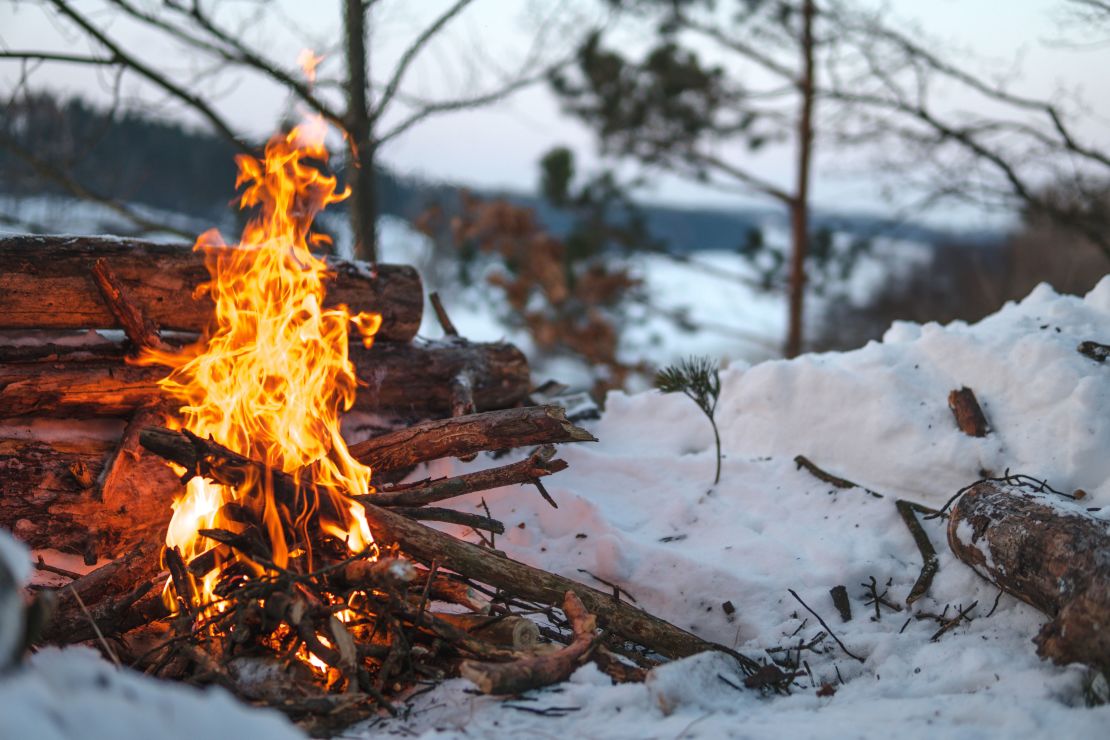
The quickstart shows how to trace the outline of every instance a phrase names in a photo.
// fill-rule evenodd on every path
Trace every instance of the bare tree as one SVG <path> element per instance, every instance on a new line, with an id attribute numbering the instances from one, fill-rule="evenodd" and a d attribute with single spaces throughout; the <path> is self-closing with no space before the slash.
<path id="1" fill-rule="evenodd" d="M 378 213 L 375 174 L 382 148 L 432 116 L 490 105 L 540 80 L 561 63 L 549 34 L 559 33 L 557 23 L 543 24 L 520 63 L 507 71 L 477 64 L 471 50 L 461 54 L 460 66 L 469 65 L 483 81 L 464 94 L 432 99 L 406 92 L 404 84 L 418 60 L 449 25 L 473 4 L 473 0 L 455 0 L 415 35 L 381 79 L 371 76 L 372 27 L 375 17 L 387 3 L 382 0 L 340 0 L 336 27 L 342 26 L 343 44 L 333 52 L 343 60 L 341 77 L 307 81 L 289 62 L 273 59 L 260 43 L 249 43 L 251 24 L 258 24 L 261 13 L 278 11 L 273 2 L 260 2 L 258 12 L 244 19 L 242 10 L 223 11 L 228 4 L 198 0 L 166 0 L 157 3 L 140 0 L 105 0 L 98 12 L 88 11 L 88 4 L 65 0 L 28 0 L 21 5 L 38 8 L 87 39 L 94 51 L 88 55 L 10 48 L 0 50 L 0 62 L 21 63 L 23 72 L 13 96 L 29 84 L 30 74 L 42 64 L 82 64 L 110 68 L 140 79 L 200 118 L 211 130 L 248 152 L 253 145 L 208 91 L 213 87 L 209 78 L 231 68 L 253 82 L 266 81 L 287 90 L 292 98 L 342 131 L 347 141 L 347 178 L 353 192 L 348 206 L 357 257 L 371 261 L 377 260 L 376 224 Z M 208 69 L 199 79 L 186 80 L 168 59 L 149 60 L 127 47 L 113 31 L 120 20 L 180 45 L 197 64 Z M 111 203 L 108 195 L 86 193 L 70 179 L 68 190 L 75 196 Z M 120 214 L 130 218 L 125 205 L 112 204 Z M 5 139 L 0 144 L 12 149 L 15 143 Z M 34 157 L 34 152 L 20 152 L 20 157 Z M 0 46 L 9 44 L 0 31 Z"/>
<path id="2" fill-rule="evenodd" d="M 917 29 L 897 26 L 885 15 L 844 0 L 748 0 L 716 3 L 705 0 L 610 0 L 641 33 L 646 23 L 655 29 L 656 42 L 639 59 L 612 49 L 601 34 L 590 34 L 580 46 L 575 73 L 557 74 L 552 81 L 567 110 L 594 126 L 604 150 L 726 190 L 762 196 L 787 208 L 791 232 L 787 356 L 801 351 L 808 250 L 813 238 L 808 217 L 814 150 L 850 161 L 897 192 L 903 208 L 913 212 L 954 200 L 1041 212 L 1084 234 L 1110 255 L 1110 224 L 1102 209 L 1093 207 L 1110 177 L 1108 153 L 1084 140 L 1077 132 L 1079 115 L 1058 100 L 1040 100 L 1018 94 L 971 65 L 963 66 Z M 796 164 L 793 188 L 761 176 L 753 161 L 756 152 L 775 145 L 792 147 Z M 1104 3 L 1074 0 L 1094 14 Z M 970 106 L 951 105 L 951 100 L 969 101 Z M 1047 195 L 1067 191 L 1067 199 Z"/>

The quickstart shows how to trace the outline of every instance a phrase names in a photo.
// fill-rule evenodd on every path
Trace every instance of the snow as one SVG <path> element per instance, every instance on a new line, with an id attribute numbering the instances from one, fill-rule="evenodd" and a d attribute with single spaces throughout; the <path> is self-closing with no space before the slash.
<path id="1" fill-rule="evenodd" d="M 496 544 L 512 557 L 589 583 L 581 569 L 626 588 L 641 606 L 685 628 L 759 659 L 767 648 L 811 640 L 822 629 L 786 589 L 794 589 L 863 663 L 851 659 L 829 638 L 805 656 L 812 671 L 787 698 L 744 688 L 732 660 L 722 655 L 697 656 L 659 668 L 645 685 L 614 686 L 592 666 L 582 667 L 569 683 L 507 702 L 478 695 L 460 678 L 416 698 L 404 720 L 376 721 L 350 733 L 368 738 L 389 729 L 424 737 L 546 736 L 616 738 L 659 737 L 986 737 L 1101 736 L 1110 717 L 1110 707 L 1084 706 L 1085 667 L 1056 667 L 1037 658 L 1031 639 L 1046 617 L 988 584 L 950 554 L 942 520 L 922 521 L 940 556 L 940 568 L 929 594 L 913 606 L 914 615 L 969 607 L 972 619 L 932 641 L 938 622 L 883 608 L 880 622 L 861 596 L 871 576 L 900 605 L 920 572 L 921 557 L 893 502 L 899 497 L 937 508 L 985 470 L 1022 472 L 1048 479 L 1058 490 L 1086 489 L 1085 507 L 1110 506 L 1110 420 L 1098 410 L 1110 407 L 1109 369 L 1077 353 L 1080 340 L 1107 341 L 1110 328 L 1110 277 L 1083 299 L 1056 295 L 1047 285 L 975 325 L 895 325 L 883 339 L 858 350 L 732 367 L 724 373 L 718 418 L 726 457 L 720 484 L 714 487 L 711 427 L 687 398 L 653 392 L 610 394 L 602 419 L 587 426 L 601 441 L 560 450 L 571 466 L 545 484 L 560 506 L 553 510 L 527 488 L 508 488 L 469 497 L 464 510 L 484 499 L 509 530 Z M 994 431 L 982 440 L 958 432 L 946 403 L 949 391 L 963 384 L 976 390 Z M 885 496 L 879 500 L 858 489 L 834 489 L 793 464 L 797 454 Z M 853 620 L 842 624 L 827 592 L 842 583 L 852 596 Z M 491 463 L 440 463 L 413 476 L 453 474 Z M 825 682 L 837 688 L 834 696 L 816 695 Z"/>

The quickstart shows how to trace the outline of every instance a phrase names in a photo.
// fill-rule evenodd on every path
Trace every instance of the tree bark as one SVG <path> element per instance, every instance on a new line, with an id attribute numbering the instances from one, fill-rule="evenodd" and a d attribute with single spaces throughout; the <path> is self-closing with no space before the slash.
<path id="1" fill-rule="evenodd" d="M 951 391 L 948 397 L 948 404 L 960 430 L 968 436 L 979 437 L 985 437 L 989 430 L 989 425 L 973 391 L 965 386 L 959 389 Z"/>
<path id="2" fill-rule="evenodd" d="M 209 297 L 192 297 L 199 285 L 210 280 L 203 255 L 182 245 L 169 245 L 117 238 L 46 236 L 0 237 L 0 329 L 101 329 L 121 326 L 102 298 L 92 271 L 96 260 L 102 257 L 145 315 L 164 330 L 200 332 L 210 323 L 215 309 Z M 328 286 L 327 305 L 346 304 L 353 310 L 376 311 L 384 316 L 378 339 L 402 342 L 411 340 L 418 332 L 423 310 L 423 290 L 419 274 L 410 266 L 376 265 L 372 276 L 365 265 L 329 259 L 337 273 Z"/>
<path id="3" fill-rule="evenodd" d="M 512 344 L 480 344 L 454 340 L 447 342 L 424 342 L 412 344 L 377 342 L 368 350 L 353 341 L 349 351 L 358 376 L 364 383 L 356 394 L 355 410 L 408 420 L 449 416 L 455 400 L 451 387 L 454 378 L 464 373 L 475 379 L 472 387 L 475 406 L 481 411 L 511 407 L 525 401 L 531 384 L 527 360 Z M 129 416 L 136 409 L 167 400 L 156 383 L 168 374 L 167 368 L 134 366 L 126 363 L 124 346 L 113 344 L 82 347 L 51 345 L 43 347 L 0 347 L 0 418 L 19 416 L 87 417 L 92 416 Z"/>
<path id="4" fill-rule="evenodd" d="M 368 97 L 369 61 L 366 42 L 366 16 L 368 11 L 362 0 L 344 0 L 344 26 L 346 49 L 348 107 L 346 125 L 351 149 L 348 155 L 348 184 L 353 191 L 347 205 L 354 239 L 354 254 L 357 259 L 377 263 L 377 218 L 375 157 L 376 149 L 373 137 L 373 124 Z"/>
<path id="5" fill-rule="evenodd" d="M 814 78 L 814 45 L 813 24 L 815 13 L 814 0 L 804 0 L 802 11 L 802 36 L 801 40 L 802 70 L 798 85 L 801 103 L 797 134 L 798 139 L 796 187 L 790 206 L 792 241 L 790 288 L 789 301 L 788 334 L 785 349 L 785 357 L 795 357 L 801 352 L 803 340 L 804 300 L 806 279 L 805 262 L 808 250 L 809 230 L 809 183 L 813 140 Z"/>
<path id="6" fill-rule="evenodd" d="M 492 451 L 563 442 L 596 441 L 592 434 L 566 421 L 564 408 L 552 406 L 538 406 L 482 413 L 426 422 L 350 446 L 351 454 L 380 472 L 407 468 L 422 462 L 449 457 L 460 457 L 483 451 Z"/>
<path id="7" fill-rule="evenodd" d="M 1061 664 L 1080 662 L 1110 670 L 1110 536 L 1110 521 L 1094 517 L 1083 506 L 1051 494 L 1038 492 L 1032 487 L 983 480 L 962 495 L 949 516 L 948 541 L 956 557 L 1000 588 L 1052 617 L 1035 638 L 1039 655 Z"/>

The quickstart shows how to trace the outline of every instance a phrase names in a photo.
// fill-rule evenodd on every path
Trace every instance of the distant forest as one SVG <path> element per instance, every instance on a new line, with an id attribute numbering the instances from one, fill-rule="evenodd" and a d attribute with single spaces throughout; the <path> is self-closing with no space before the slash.
<path id="1" fill-rule="evenodd" d="M 0 193 L 21 196 L 40 194 L 73 194 L 74 189 L 208 220 L 224 222 L 233 198 L 236 147 L 223 138 L 133 111 L 103 111 L 77 99 L 62 100 L 42 92 L 10 105 L 2 123 L 4 139 L 0 139 Z M 649 234 L 672 252 L 740 248 L 760 224 L 780 217 L 775 211 L 764 209 L 714 210 L 640 204 Z M 888 224 L 873 215 L 815 213 L 815 227 L 866 237 L 877 235 L 895 236 L 934 245 L 949 243 L 997 245 L 1003 236 L 993 232 L 948 232 L 913 223 Z M 410 220 L 435 203 L 451 208 L 464 184 L 431 183 L 378 168 L 377 177 L 380 212 Z M 502 198 L 536 209 L 541 220 L 557 235 L 569 227 L 573 219 L 532 193 L 472 190 L 477 196 Z M 16 146 L 3 146 L 4 141 L 16 143 L 22 152 L 36 152 L 34 162 L 18 156 Z"/>

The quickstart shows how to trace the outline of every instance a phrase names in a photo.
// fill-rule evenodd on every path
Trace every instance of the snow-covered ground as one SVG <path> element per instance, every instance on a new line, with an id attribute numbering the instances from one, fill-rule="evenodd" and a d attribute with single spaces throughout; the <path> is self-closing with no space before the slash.
<path id="1" fill-rule="evenodd" d="M 893 502 L 901 497 L 936 508 L 986 470 L 1022 472 L 1048 479 L 1058 490 L 1086 489 L 1089 507 L 1110 507 L 1110 370 L 1075 351 L 1080 340 L 1110 341 L 1110 277 L 1084 299 L 1058 296 L 1046 286 L 976 325 L 896 325 L 878 342 L 856 351 L 734 367 L 723 374 L 719 420 L 726 457 L 720 484 L 714 487 L 711 428 L 688 398 L 650 393 L 611 395 L 602 419 L 589 426 L 600 442 L 561 450 L 571 467 L 546 484 L 560 506 L 552 510 L 529 488 L 513 488 L 480 495 L 509 529 L 497 544 L 515 558 L 589 582 L 581 568 L 625 588 L 643 607 L 699 634 L 759 658 L 765 649 L 812 639 L 822 628 L 788 592 L 791 588 L 823 617 L 862 664 L 849 657 L 829 638 L 807 660 L 812 671 L 788 698 L 732 688 L 743 681 L 728 657 L 703 655 L 660 668 L 646 684 L 614 686 L 592 666 L 583 667 L 570 683 L 507 702 L 475 695 L 461 678 L 419 697 L 405 720 L 375 723 L 350 734 L 368 738 L 389 729 L 426 737 L 542 736 L 607 738 L 744 737 L 1105 737 L 1110 707 L 1087 708 L 1084 701 L 1085 668 L 1048 665 L 1037 657 L 1031 639 L 1045 617 L 983 581 L 949 554 L 941 520 L 923 523 L 942 560 L 932 590 L 909 611 L 883 610 L 880 622 L 864 604 L 861 585 L 872 577 L 901 604 L 920 571 L 921 557 Z M 976 390 L 994 429 L 985 439 L 968 438 L 957 430 L 945 401 L 949 391 L 963 384 Z M 794 465 L 797 454 L 886 496 L 879 500 L 858 489 L 835 490 Z M 933 641 L 938 624 L 911 616 L 976 603 L 972 620 Z M 853 620 L 842 625 L 827 592 L 842 583 L 852 596 Z M 431 474 L 452 474 L 480 464 L 439 463 Z M 816 695 L 823 682 L 837 688 L 834 696 Z"/>

